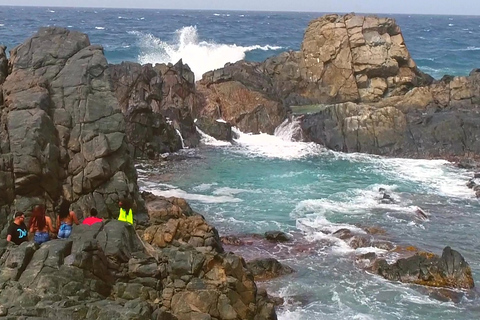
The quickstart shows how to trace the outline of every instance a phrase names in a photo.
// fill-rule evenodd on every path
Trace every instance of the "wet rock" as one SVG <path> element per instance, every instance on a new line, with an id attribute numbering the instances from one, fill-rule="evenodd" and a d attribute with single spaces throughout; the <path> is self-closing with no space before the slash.
<path id="1" fill-rule="evenodd" d="M 287 242 L 291 240 L 291 237 L 287 234 L 281 231 L 266 231 L 264 235 L 267 240 L 275 242 Z"/>
<path id="2" fill-rule="evenodd" d="M 218 140 L 228 141 L 232 141 L 232 126 L 227 122 L 220 119 L 214 119 L 203 117 L 197 119 L 195 123 L 197 127 L 198 127 L 204 132 L 209 135 Z"/>
<path id="3" fill-rule="evenodd" d="M 247 262 L 247 266 L 253 275 L 256 281 L 262 281 L 271 279 L 275 278 L 295 272 L 292 268 L 282 264 L 277 260 L 273 258 L 260 258 Z"/>
<path id="4" fill-rule="evenodd" d="M 244 244 L 244 242 L 239 238 L 235 236 L 223 236 L 219 239 L 221 239 L 222 244 L 236 246 L 240 246 Z"/>
<path id="5" fill-rule="evenodd" d="M 374 271 L 385 278 L 391 280 L 436 287 L 444 287 L 470 289 L 474 287 L 474 283 L 470 267 L 461 254 L 447 246 L 443 251 L 441 257 L 434 254 L 424 252 L 420 252 L 411 257 L 403 259 L 399 259 L 396 263 L 390 265 L 383 259 L 377 261 L 374 266 Z"/>
<path id="6" fill-rule="evenodd" d="M 124 62 L 118 65 L 109 65 L 108 69 L 112 80 L 114 92 L 126 121 L 126 133 L 135 158 L 159 159 L 160 154 L 176 151 L 184 147 L 195 147 L 199 142 L 199 137 L 190 111 L 193 107 L 195 99 L 195 85 L 193 73 L 181 60 L 174 65 L 170 64 L 142 65 L 131 62 Z"/>

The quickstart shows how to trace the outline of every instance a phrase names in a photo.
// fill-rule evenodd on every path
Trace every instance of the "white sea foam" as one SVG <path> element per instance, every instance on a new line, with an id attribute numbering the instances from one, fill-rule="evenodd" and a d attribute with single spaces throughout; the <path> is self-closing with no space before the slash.
<path id="1" fill-rule="evenodd" d="M 95 29 L 99 30 L 103 30 L 106 28 L 104 27 L 96 26 Z"/>
<path id="2" fill-rule="evenodd" d="M 198 192 L 202 192 L 210 190 L 213 186 L 217 185 L 217 183 L 212 183 L 210 184 L 204 183 L 201 184 L 196 186 L 192 188 L 194 192 L 195 191 Z"/>
<path id="3" fill-rule="evenodd" d="M 277 158 L 287 160 L 299 159 L 308 156 L 317 155 L 327 149 L 315 143 L 295 142 L 288 140 L 288 134 L 285 133 L 285 136 L 278 136 L 261 133 L 262 134 L 247 134 L 242 132 L 236 128 L 231 128 L 237 137 L 235 140 L 236 144 L 234 150 L 247 156 L 254 157 L 258 157 Z"/>
<path id="4" fill-rule="evenodd" d="M 247 192 L 250 193 L 255 192 L 255 190 L 240 189 L 236 188 L 225 187 L 221 187 L 213 191 L 213 194 L 216 195 L 223 195 L 232 196 L 238 194 Z"/>
<path id="5" fill-rule="evenodd" d="M 199 133 L 201 138 L 201 142 L 206 145 L 217 146 L 230 146 L 231 144 L 230 142 L 226 141 L 218 140 L 211 136 L 207 134 L 197 127 L 196 129 L 198 133 Z"/>
<path id="6" fill-rule="evenodd" d="M 236 198 L 232 196 L 214 196 L 190 193 L 178 188 L 166 189 L 166 190 L 161 188 L 157 189 L 153 188 L 149 188 L 149 190 L 145 190 L 151 192 L 156 195 L 166 197 L 177 197 L 187 199 L 185 200 L 198 201 L 204 203 L 232 203 L 244 201 L 242 199 Z"/>
<path id="7" fill-rule="evenodd" d="M 244 58 L 246 53 L 253 50 L 276 50 L 283 47 L 267 45 L 263 46 L 258 45 L 248 46 L 238 46 L 234 44 L 220 44 L 210 41 L 200 41 L 196 26 L 188 26 L 176 31 L 176 36 L 173 42 L 168 42 L 164 39 L 160 39 L 151 34 L 134 31 L 132 33 L 137 36 L 137 41 L 141 52 L 138 58 L 139 62 L 143 64 L 148 63 L 175 63 L 182 59 L 184 63 L 188 64 L 195 74 L 195 77 L 198 81 L 205 72 L 223 67 L 227 62 L 235 62 Z"/>
<path id="8" fill-rule="evenodd" d="M 365 154 L 354 153 L 350 154 L 331 152 L 338 158 L 347 159 L 353 162 L 360 162 L 371 163 L 375 166 L 373 169 L 393 179 L 399 179 L 422 184 L 425 189 L 444 196 L 467 198 L 473 197 L 466 184 L 471 175 L 468 171 L 455 168 L 447 161 L 441 160 L 408 159 L 402 158 L 387 158 Z"/>

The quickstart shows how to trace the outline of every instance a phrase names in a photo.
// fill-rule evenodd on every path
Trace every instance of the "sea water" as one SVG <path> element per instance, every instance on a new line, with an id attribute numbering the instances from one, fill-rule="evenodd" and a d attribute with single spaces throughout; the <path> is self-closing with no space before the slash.
<path id="1" fill-rule="evenodd" d="M 221 236 L 230 235 L 239 236 L 273 230 L 281 230 L 294 236 L 293 243 L 266 247 L 253 244 L 229 248 L 249 259 L 261 257 L 273 257 L 297 270 L 294 274 L 261 284 L 273 295 L 283 297 L 286 301 L 279 309 L 279 319 L 474 319 L 480 316 L 480 300 L 476 290 L 468 293 L 457 303 L 440 301 L 430 295 L 423 287 L 388 281 L 367 272 L 356 265 L 356 255 L 368 252 L 385 253 L 376 247 L 353 249 L 345 242 L 330 235 L 344 227 L 360 233 L 367 227 L 376 227 L 386 232 L 379 238 L 403 246 L 413 246 L 439 254 L 446 245 L 460 251 L 472 268 L 474 280 L 480 280 L 480 227 L 479 204 L 473 193 L 465 184 L 473 173 L 441 160 L 419 160 L 388 158 L 362 154 L 346 154 L 329 151 L 313 143 L 290 141 L 294 128 L 289 132 L 278 130 L 283 136 L 243 134 L 237 130 L 238 139 L 232 144 L 218 143 L 210 137 L 200 149 L 182 151 L 188 159 L 174 166 L 168 171 L 174 175 L 166 179 L 154 179 L 155 168 L 140 172 L 140 184 L 143 190 L 150 191 L 158 195 L 183 197 L 212 224 L 216 226 Z M 396 203 L 386 204 L 381 202 L 380 188 L 384 188 L 393 198 Z M 428 215 L 426 220 L 416 214 L 419 207 Z"/>
<path id="2" fill-rule="evenodd" d="M 296 273 L 258 285 L 266 287 L 270 294 L 286 299 L 278 309 L 279 319 L 480 319 L 480 300 L 476 289 L 464 295 L 460 302 L 443 302 L 435 298 L 423 287 L 387 281 L 360 268 L 356 262 L 356 255 L 371 251 L 385 253 L 376 248 L 353 249 L 345 242 L 330 235 L 343 227 L 359 232 L 370 226 L 385 232 L 375 237 L 403 246 L 413 246 L 439 254 L 446 245 L 460 252 L 470 264 L 475 282 L 480 282 L 480 206 L 472 191 L 464 185 L 474 173 L 440 160 L 418 160 L 386 158 L 362 154 L 346 154 L 329 151 L 319 145 L 298 141 L 298 127 L 293 123 L 284 123 L 276 131 L 276 135 L 250 135 L 238 131 L 235 143 L 220 142 L 203 134 L 203 144 L 200 148 L 181 151 L 187 160 L 168 164 L 166 169 L 160 166 L 139 165 L 139 186 L 158 195 L 183 197 L 224 235 L 244 235 L 279 230 L 289 233 L 294 240 L 290 243 L 268 246 L 253 242 L 241 247 L 227 247 L 249 259 L 272 256 L 295 269 Z M 299 50 L 305 28 L 310 20 L 323 14 L 312 13 L 252 12 L 46 8 L 0 7 L 0 41 L 11 49 L 36 32 L 40 26 L 55 25 L 87 33 L 92 43 L 103 44 L 108 62 L 135 61 L 142 63 L 176 63 L 179 58 L 188 63 L 199 80 L 203 72 L 240 59 L 258 61 L 287 50 Z M 480 62 L 480 21 L 479 17 L 445 16 L 393 15 L 402 29 L 407 46 L 420 69 L 439 79 L 445 74 L 465 75 Z M 379 188 L 385 189 L 396 202 L 384 205 Z M 418 207 L 426 212 L 427 219 L 420 219 L 416 213 Z"/>

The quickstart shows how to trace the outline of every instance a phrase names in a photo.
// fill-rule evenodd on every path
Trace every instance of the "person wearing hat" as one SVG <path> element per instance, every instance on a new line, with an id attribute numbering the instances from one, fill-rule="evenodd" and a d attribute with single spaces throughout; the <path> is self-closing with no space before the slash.
<path id="1" fill-rule="evenodd" d="M 7 233 L 7 241 L 13 242 L 17 245 L 19 245 L 24 242 L 28 240 L 27 237 L 28 234 L 26 224 L 25 226 L 24 219 L 25 217 L 23 212 L 17 211 L 14 215 L 14 220 L 12 223 L 9 227 Z"/>

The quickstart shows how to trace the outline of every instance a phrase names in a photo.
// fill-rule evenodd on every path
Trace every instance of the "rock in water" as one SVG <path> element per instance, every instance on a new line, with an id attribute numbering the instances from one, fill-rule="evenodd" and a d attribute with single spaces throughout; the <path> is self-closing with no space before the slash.
<path id="1" fill-rule="evenodd" d="M 387 279 L 391 280 L 418 284 L 427 286 L 466 289 L 470 289 L 474 287 L 474 283 L 470 266 L 464 259 L 461 254 L 449 247 L 445 247 L 441 257 L 431 253 L 423 252 L 418 253 L 411 257 L 404 259 L 400 259 L 393 264 L 388 264 L 384 259 L 376 261 L 373 268 L 376 273 Z"/>

